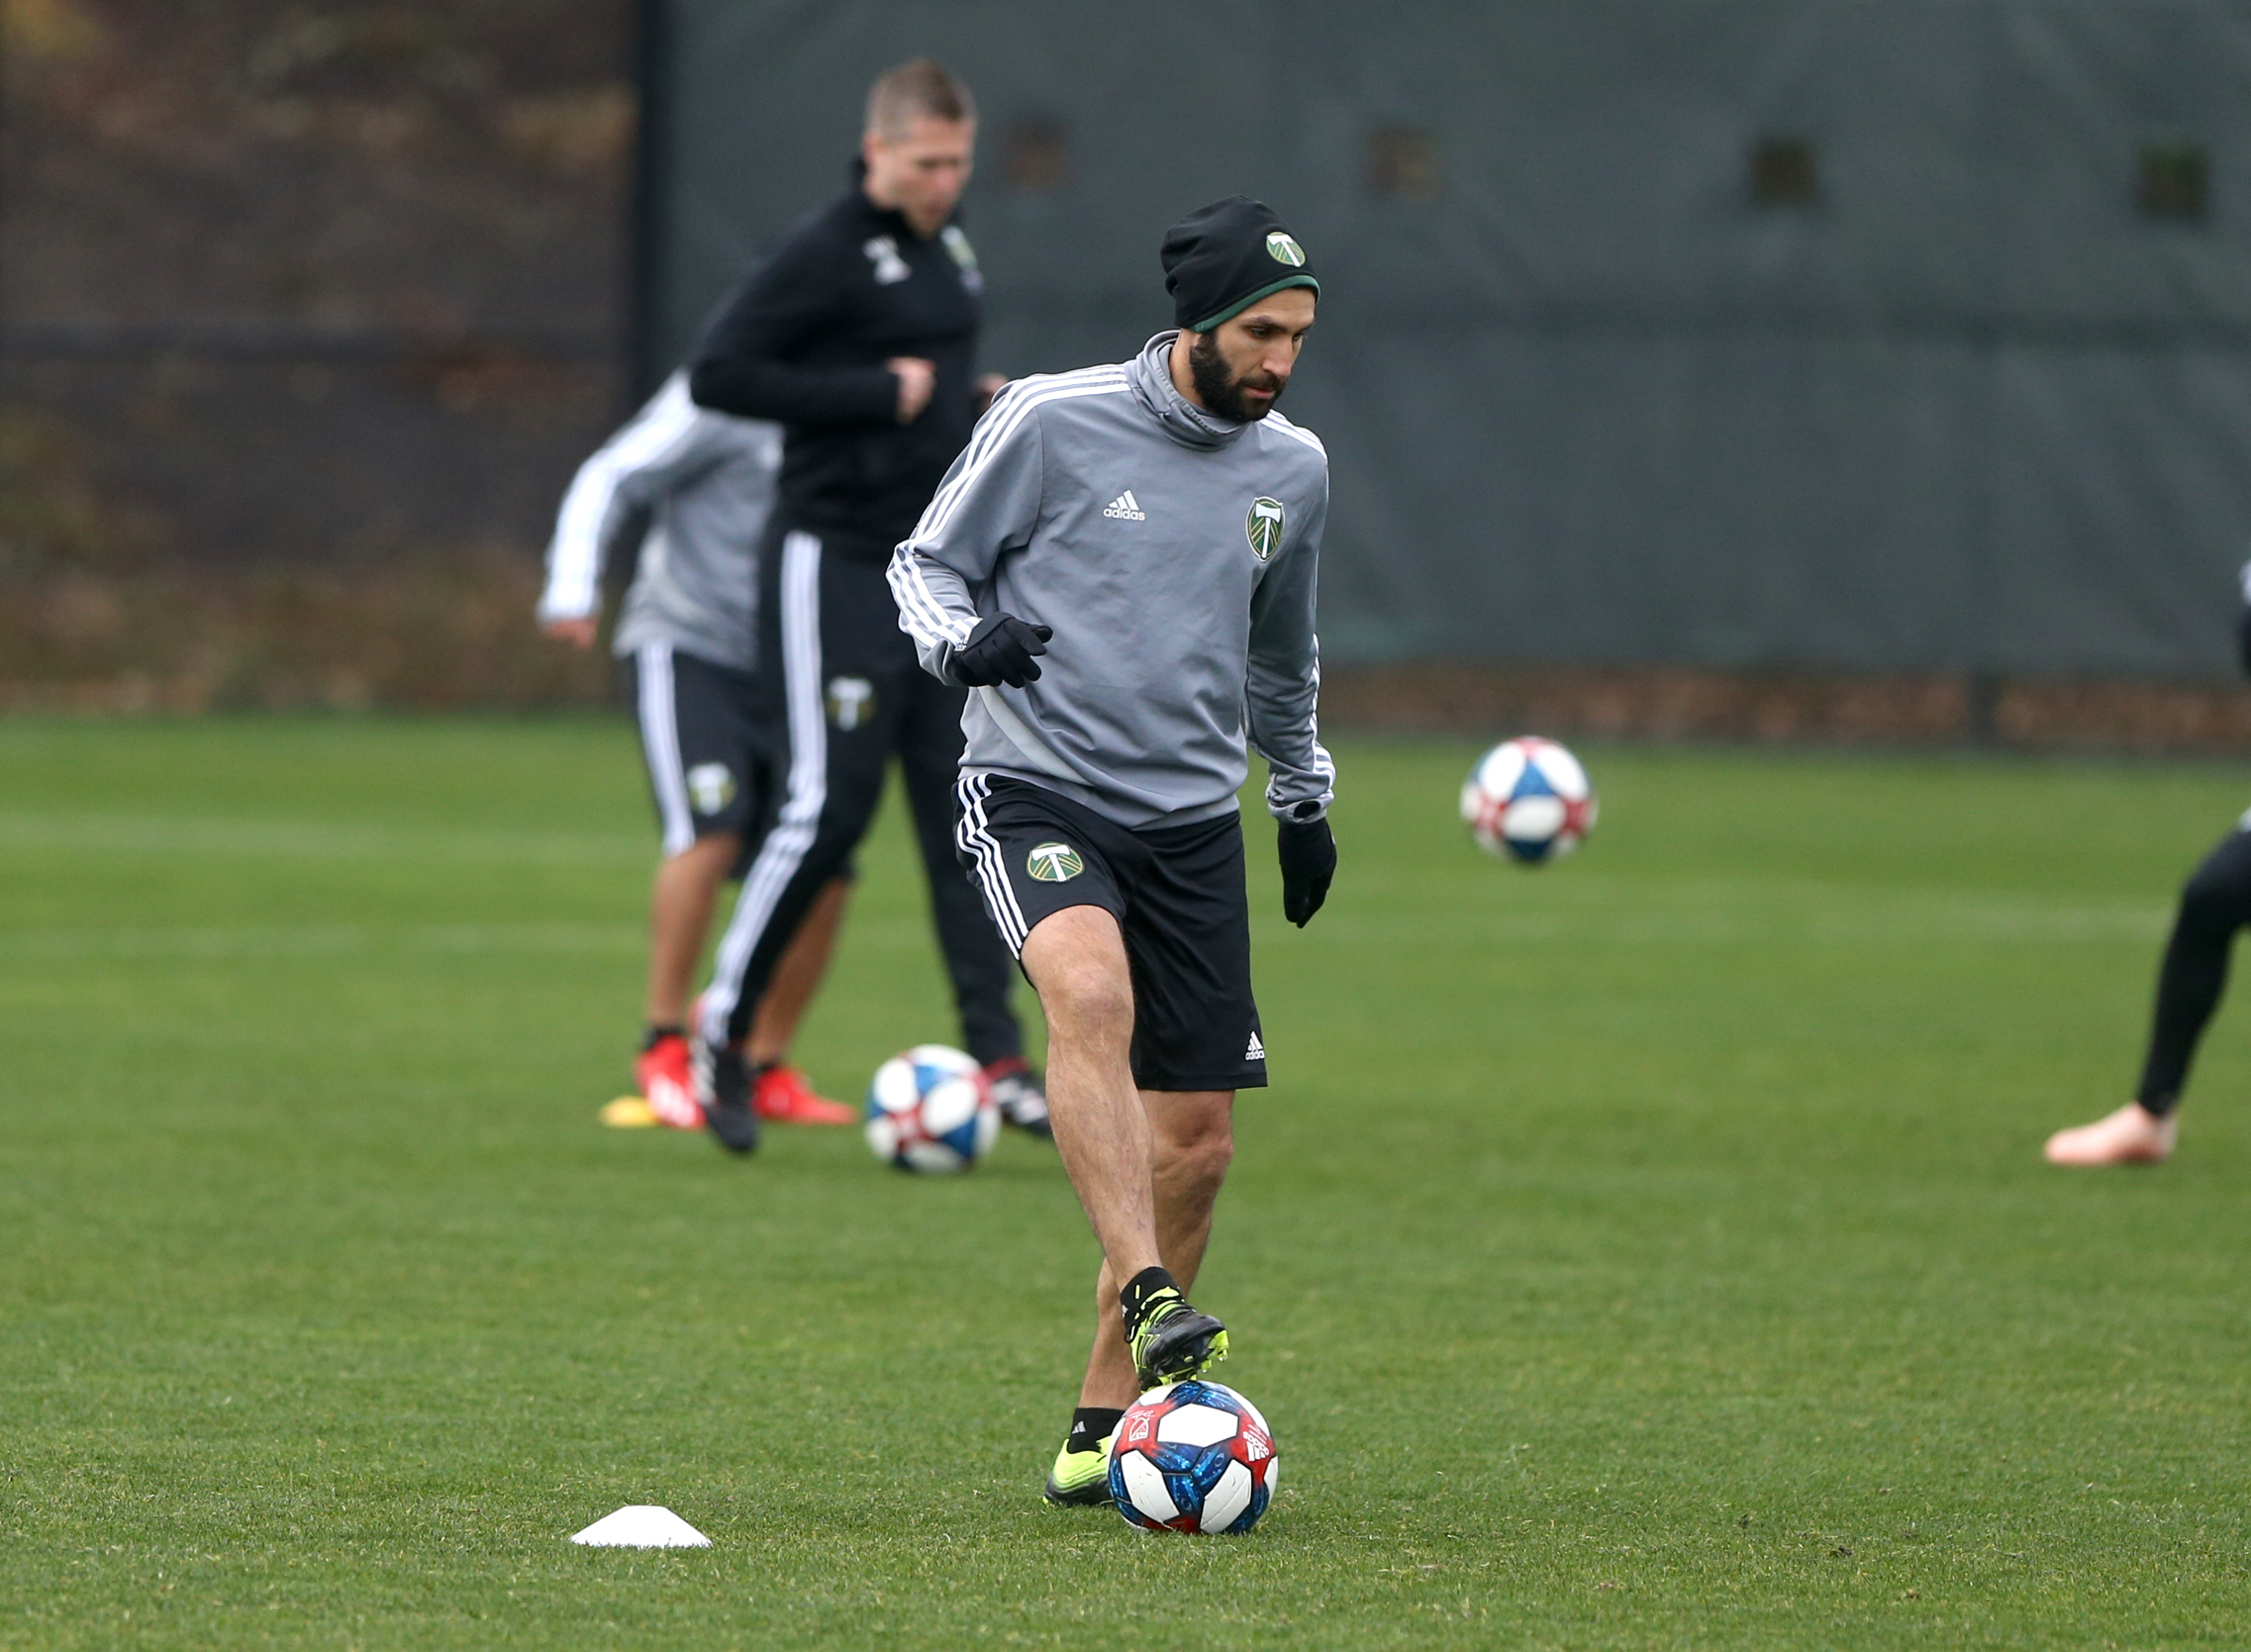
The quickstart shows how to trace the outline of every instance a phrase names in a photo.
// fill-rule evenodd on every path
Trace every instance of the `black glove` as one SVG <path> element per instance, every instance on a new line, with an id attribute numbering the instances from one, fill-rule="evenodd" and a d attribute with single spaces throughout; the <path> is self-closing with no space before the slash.
<path id="1" fill-rule="evenodd" d="M 1322 906 L 1336 867 L 1336 847 L 1326 817 L 1306 821 L 1278 821 L 1278 852 L 1283 881 L 1284 910 L 1287 921 L 1302 928 Z"/>
<path id="2" fill-rule="evenodd" d="M 1053 633 L 1049 626 L 1028 624 L 1005 613 L 980 621 L 966 641 L 953 648 L 949 670 L 957 683 L 967 687 L 1005 685 L 1019 688 L 1038 679 L 1042 673 L 1033 656 L 1041 655 Z"/>

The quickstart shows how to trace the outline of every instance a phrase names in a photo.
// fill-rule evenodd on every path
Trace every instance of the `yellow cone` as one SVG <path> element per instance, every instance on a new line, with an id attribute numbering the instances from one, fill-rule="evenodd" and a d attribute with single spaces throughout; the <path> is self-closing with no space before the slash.
<path id="1" fill-rule="evenodd" d="M 637 1095 L 620 1097 L 605 1105 L 600 1111 L 599 1118 L 603 1125 L 615 1128 L 641 1128 L 657 1126 L 660 1121 L 645 1100 Z"/>

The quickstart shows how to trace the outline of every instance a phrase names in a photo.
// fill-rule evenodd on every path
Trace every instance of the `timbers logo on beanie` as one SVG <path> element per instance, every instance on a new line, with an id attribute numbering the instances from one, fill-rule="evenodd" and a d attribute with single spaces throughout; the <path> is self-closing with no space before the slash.
<path id="1" fill-rule="evenodd" d="M 1305 250 L 1274 212 L 1264 204 L 1236 194 L 1191 212 L 1168 230 L 1159 252 L 1179 328 L 1206 334 L 1265 296 L 1289 287 L 1305 287 L 1319 295 L 1320 287 Z"/>

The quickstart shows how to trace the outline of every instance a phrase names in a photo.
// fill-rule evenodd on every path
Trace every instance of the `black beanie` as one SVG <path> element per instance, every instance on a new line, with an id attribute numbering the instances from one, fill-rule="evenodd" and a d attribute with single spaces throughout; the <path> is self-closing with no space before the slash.
<path id="1" fill-rule="evenodd" d="M 1288 287 L 1308 287 L 1318 296 L 1320 289 L 1305 252 L 1275 213 L 1265 205 L 1236 194 L 1192 212 L 1166 231 L 1160 253 L 1179 328 L 1207 333 L 1265 296 Z"/>

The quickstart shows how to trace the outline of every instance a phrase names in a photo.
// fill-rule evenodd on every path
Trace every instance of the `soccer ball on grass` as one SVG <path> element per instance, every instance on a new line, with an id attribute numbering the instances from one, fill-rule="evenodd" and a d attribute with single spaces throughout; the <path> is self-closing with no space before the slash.
<path id="1" fill-rule="evenodd" d="M 999 1129 L 999 1111 L 979 1064 L 965 1052 L 941 1045 L 919 1045 L 890 1059 L 877 1070 L 867 1096 L 864 1132 L 876 1157 L 905 1171 L 944 1174 L 967 1170 L 990 1149 Z"/>
<path id="2" fill-rule="evenodd" d="M 1569 750 L 1555 742 L 1532 735 L 1503 741 L 1482 756 L 1461 789 L 1460 812 L 1478 843 L 1489 852 L 1534 866 L 1572 853 L 1594 826 L 1599 804 L 1584 768 Z"/>
<path id="3" fill-rule="evenodd" d="M 1214 1382 L 1194 1380 L 1150 1390 L 1123 1414 L 1114 1435 L 1108 1474 L 1116 1507 L 1127 1522 L 1142 1530 L 1218 1534 L 1246 1533 L 1264 1513 L 1278 1482 L 1278 1457 L 1272 1434 L 1259 1410 L 1235 1391 Z"/>

